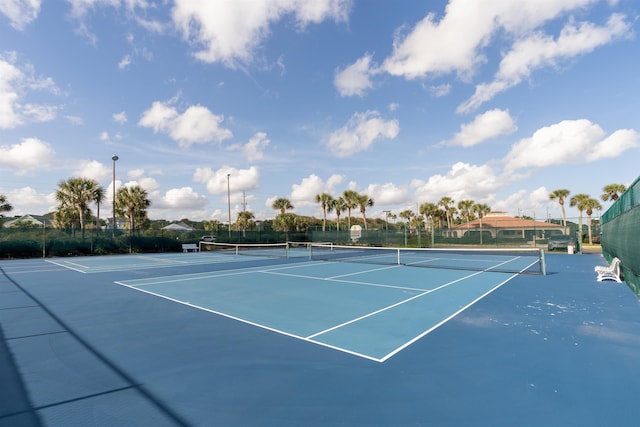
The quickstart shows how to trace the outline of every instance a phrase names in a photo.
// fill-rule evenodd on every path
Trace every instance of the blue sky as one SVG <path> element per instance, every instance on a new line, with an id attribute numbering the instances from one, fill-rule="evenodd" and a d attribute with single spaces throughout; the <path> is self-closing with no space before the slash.
<path id="1" fill-rule="evenodd" d="M 0 0 L 0 190 L 14 206 L 13 215 L 54 211 L 56 184 L 76 175 L 94 178 L 106 188 L 109 198 L 100 213 L 110 214 L 113 154 L 117 154 L 116 186 L 139 184 L 150 193 L 152 219 L 227 220 L 227 183 L 230 183 L 232 218 L 245 206 L 261 220 L 275 217 L 271 204 L 278 196 L 290 199 L 297 214 L 323 216 L 313 197 L 325 191 L 335 196 L 350 188 L 375 199 L 366 216 L 384 218 L 383 210 L 398 212 L 447 196 L 459 201 L 467 198 L 513 215 L 561 217 L 559 205 L 547 196 L 558 187 L 599 198 L 605 184 L 629 184 L 637 178 L 640 141 L 640 52 L 637 35 L 640 6 L 635 0 L 451 0 L 447 1 L 319 0 L 150 1 L 144 0 Z"/>

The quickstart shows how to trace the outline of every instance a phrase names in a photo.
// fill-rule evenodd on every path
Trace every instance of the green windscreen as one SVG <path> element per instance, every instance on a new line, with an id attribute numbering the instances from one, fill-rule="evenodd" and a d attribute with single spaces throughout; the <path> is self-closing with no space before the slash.
<path id="1" fill-rule="evenodd" d="M 640 177 L 631 185 L 601 217 L 602 225 L 602 233 L 601 242 L 603 254 L 609 261 L 614 257 L 620 258 L 625 281 L 632 289 L 640 297 Z"/>

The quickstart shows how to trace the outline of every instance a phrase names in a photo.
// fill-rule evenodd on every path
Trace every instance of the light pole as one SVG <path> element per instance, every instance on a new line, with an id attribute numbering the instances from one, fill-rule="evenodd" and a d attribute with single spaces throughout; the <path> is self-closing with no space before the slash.
<path id="1" fill-rule="evenodd" d="M 115 213 L 116 205 L 116 201 L 115 178 L 115 162 L 119 159 L 117 155 L 114 154 L 112 157 L 112 186 L 113 190 L 112 197 L 113 195 L 112 204 L 112 216 L 113 214 L 112 221 L 112 237 L 115 238 L 116 218 L 116 211 Z"/>
<path id="2" fill-rule="evenodd" d="M 227 179 L 228 199 L 228 230 L 229 242 L 231 242 L 231 219 L 230 200 L 230 174 L 227 174 Z"/>
<path id="3" fill-rule="evenodd" d="M 384 210 L 383 212 L 385 213 L 385 217 L 386 229 L 388 232 L 388 222 L 389 214 L 392 212 L 388 210 Z"/>

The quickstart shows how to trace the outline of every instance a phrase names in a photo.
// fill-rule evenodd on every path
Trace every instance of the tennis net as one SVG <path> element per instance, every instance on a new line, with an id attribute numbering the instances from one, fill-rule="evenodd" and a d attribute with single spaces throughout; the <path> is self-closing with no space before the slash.
<path id="1" fill-rule="evenodd" d="M 389 265 L 401 265 L 417 267 L 464 270 L 515 273 L 546 274 L 546 270 L 543 250 L 536 248 L 408 248 L 349 246 L 310 243 L 309 248 L 309 257 L 313 260 L 336 261 Z"/>
<path id="2" fill-rule="evenodd" d="M 287 243 L 261 243 L 255 244 L 243 243 L 239 244 L 229 243 L 213 242 L 199 241 L 199 248 L 200 252 L 214 252 L 219 254 L 236 255 L 244 255 L 266 257 L 287 258 L 288 256 Z"/>

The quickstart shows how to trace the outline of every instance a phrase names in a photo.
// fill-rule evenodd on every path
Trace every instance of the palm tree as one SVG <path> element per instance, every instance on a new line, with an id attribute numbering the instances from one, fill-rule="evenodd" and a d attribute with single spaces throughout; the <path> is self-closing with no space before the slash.
<path id="1" fill-rule="evenodd" d="M 237 218 L 236 225 L 237 229 L 241 229 L 244 233 L 248 229 L 252 229 L 255 223 L 253 220 L 255 216 L 252 212 L 248 211 L 240 211 Z"/>
<path id="2" fill-rule="evenodd" d="M 323 212 L 323 223 L 322 230 L 324 234 L 326 227 L 326 217 L 327 211 L 331 211 L 331 202 L 333 199 L 331 195 L 327 193 L 323 193 L 315 195 L 315 201 L 321 205 Z"/>
<path id="3" fill-rule="evenodd" d="M 75 207 L 64 204 L 60 204 L 54 214 L 54 223 L 55 227 L 64 229 L 68 229 L 72 227 L 73 223 L 77 216 L 77 211 Z"/>
<path id="4" fill-rule="evenodd" d="M 447 228 L 451 228 L 452 217 L 454 210 L 452 205 L 456 202 L 451 198 L 446 196 L 441 198 L 437 204 L 438 206 L 442 207 L 446 215 L 447 224 Z"/>
<path id="5" fill-rule="evenodd" d="M 412 210 L 408 209 L 406 210 L 404 210 L 399 213 L 398 216 L 406 220 L 406 225 L 410 225 L 411 221 L 411 220 L 415 215 L 415 214 Z"/>
<path id="6" fill-rule="evenodd" d="M 130 235 L 135 228 L 135 220 L 142 221 L 146 218 L 147 209 L 151 203 L 148 197 L 148 193 L 141 187 L 136 185 L 134 186 L 126 186 L 119 189 L 116 195 L 116 213 L 127 218 L 129 222 Z"/>
<path id="7" fill-rule="evenodd" d="M 217 220 L 206 220 L 208 221 L 203 221 L 204 230 L 207 231 L 212 232 L 217 231 L 219 227 L 221 224 L 221 222 Z"/>
<path id="8" fill-rule="evenodd" d="M 348 229 L 352 228 L 351 227 L 351 209 L 358 207 L 358 196 L 359 196 L 357 192 L 352 190 L 344 190 L 342 197 L 345 203 L 348 214 Z"/>
<path id="9" fill-rule="evenodd" d="M 550 193 L 549 196 L 550 200 L 558 199 L 558 202 L 561 207 L 563 222 L 563 226 L 566 227 L 566 213 L 564 205 L 565 199 L 569 196 L 570 192 L 568 189 L 557 189 Z"/>
<path id="10" fill-rule="evenodd" d="M 79 177 L 80 178 L 71 178 L 58 184 L 58 189 L 55 194 L 55 198 L 59 203 L 58 210 L 62 210 L 67 207 L 72 207 L 76 209 L 79 219 L 82 239 L 84 236 L 85 214 L 88 209 L 88 204 L 97 200 L 104 191 L 96 181 L 92 179 Z"/>
<path id="11" fill-rule="evenodd" d="M 583 206 L 585 209 L 588 219 L 588 232 L 589 244 L 592 244 L 591 222 L 591 218 L 594 209 L 602 209 L 602 207 L 598 201 L 598 200 L 592 198 L 588 198 L 583 201 Z"/>
<path id="12" fill-rule="evenodd" d="M 472 209 L 475 203 L 473 200 L 463 200 L 458 202 L 458 209 L 463 220 L 465 220 L 467 224 L 467 228 L 469 228 L 469 223 L 473 215 L 473 211 Z"/>
<path id="13" fill-rule="evenodd" d="M 287 198 L 278 198 L 274 202 L 273 201 L 272 208 L 276 210 L 280 210 L 281 215 L 282 214 L 286 213 L 287 210 L 294 209 L 294 207 L 291 203 Z"/>
<path id="14" fill-rule="evenodd" d="M 433 227 L 433 221 L 438 210 L 438 208 L 436 204 L 432 203 L 422 203 L 419 207 L 419 213 L 424 216 L 427 220 L 427 223 L 431 226 L 429 227 Z"/>
<path id="15" fill-rule="evenodd" d="M 5 195 L 1 194 L 0 195 L 0 212 L 7 212 L 12 211 L 13 207 L 8 201 L 8 200 Z M 0 216 L 2 216 L 1 213 Z"/>
<path id="16" fill-rule="evenodd" d="M 619 195 L 626 191 L 626 186 L 622 184 L 608 184 L 603 189 L 603 193 L 601 196 L 601 200 L 605 202 L 609 200 L 614 201 L 618 199 Z"/>
<path id="17" fill-rule="evenodd" d="M 340 224 L 340 216 L 342 212 L 346 209 L 347 209 L 347 205 L 343 197 L 340 197 L 336 199 L 332 199 L 329 203 L 328 207 L 328 211 L 335 210 L 337 219 L 337 232 L 339 232 Z"/>
<path id="18" fill-rule="evenodd" d="M 581 193 L 577 194 L 570 199 L 570 207 L 576 207 L 579 211 L 579 226 L 578 231 L 579 229 L 580 236 L 582 236 L 582 216 L 587 207 L 585 204 L 590 197 L 586 194 Z"/>
<path id="19" fill-rule="evenodd" d="M 363 218 L 365 231 L 366 230 L 368 229 L 367 224 L 366 213 L 366 208 L 374 206 L 374 200 L 367 195 L 365 194 L 359 194 L 356 199 L 361 213 Z"/>
<path id="20" fill-rule="evenodd" d="M 92 200 L 96 203 L 97 207 L 96 222 L 96 228 L 99 229 L 100 227 L 100 204 L 104 201 L 105 197 L 105 190 L 100 186 L 97 187 L 94 193 L 94 200 Z"/>
<path id="21" fill-rule="evenodd" d="M 281 213 L 273 220 L 273 225 L 276 230 L 280 230 L 285 231 L 286 235 L 286 240 L 290 239 L 288 234 L 291 228 L 295 227 L 296 223 L 297 215 L 293 213 Z"/>
<path id="22" fill-rule="evenodd" d="M 491 208 L 486 204 L 475 204 L 471 207 L 472 211 L 478 215 L 480 227 L 480 244 L 484 243 L 483 242 L 483 231 L 482 229 L 483 225 L 482 221 L 483 217 L 491 211 Z"/>

